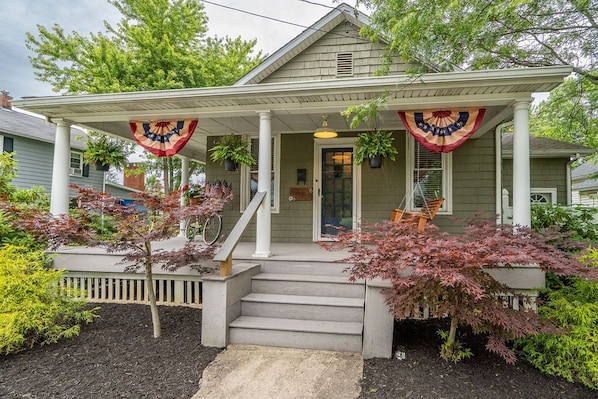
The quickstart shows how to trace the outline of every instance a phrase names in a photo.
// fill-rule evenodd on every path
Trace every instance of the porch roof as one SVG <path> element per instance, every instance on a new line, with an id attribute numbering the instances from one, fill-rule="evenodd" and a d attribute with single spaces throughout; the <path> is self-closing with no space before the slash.
<path id="1" fill-rule="evenodd" d="M 328 124 L 340 132 L 351 132 L 346 120 L 339 113 L 346 107 L 359 104 L 379 95 L 388 94 L 387 109 L 381 112 L 381 129 L 405 130 L 395 111 L 438 108 L 487 107 L 485 119 L 477 134 L 482 135 L 500 123 L 512 119 L 513 111 L 512 104 L 517 100 L 531 100 L 531 93 L 550 91 L 561 83 L 573 70 L 569 67 L 552 67 L 458 72 L 343 79 L 170 90 L 67 96 L 33 97 L 13 101 L 13 105 L 22 109 L 43 115 L 52 120 L 62 119 L 79 126 L 129 139 L 133 138 L 128 125 L 129 120 L 144 120 L 199 118 L 199 123 L 196 132 L 180 154 L 203 162 L 206 157 L 206 136 L 233 133 L 254 133 L 259 131 L 259 111 L 271 110 L 272 114 L 272 131 L 279 133 L 299 133 L 312 132 L 322 124 L 322 114 L 329 114 Z"/>

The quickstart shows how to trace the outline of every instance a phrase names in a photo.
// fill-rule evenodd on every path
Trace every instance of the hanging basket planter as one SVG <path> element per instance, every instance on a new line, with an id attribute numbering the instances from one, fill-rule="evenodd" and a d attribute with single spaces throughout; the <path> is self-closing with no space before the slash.
<path id="1" fill-rule="evenodd" d="M 370 168 L 381 168 L 382 164 L 383 157 L 381 155 L 378 155 L 371 157 L 368 159 Z"/>
<path id="2" fill-rule="evenodd" d="M 236 171 L 238 167 L 238 163 L 231 159 L 225 159 L 224 164 L 226 172 L 227 171 Z"/>
<path id="3" fill-rule="evenodd" d="M 105 164 L 101 162 L 97 161 L 94 164 L 94 168 L 99 171 L 108 171 L 110 167 L 110 164 Z"/>

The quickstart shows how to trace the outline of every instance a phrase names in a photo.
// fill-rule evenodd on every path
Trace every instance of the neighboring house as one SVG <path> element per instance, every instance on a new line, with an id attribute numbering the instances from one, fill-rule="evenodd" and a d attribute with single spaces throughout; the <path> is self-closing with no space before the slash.
<path id="1" fill-rule="evenodd" d="M 594 163 L 593 161 L 586 161 L 572 171 L 573 195 L 573 199 L 572 203 L 582 205 L 594 207 L 598 207 L 598 163 Z"/>
<path id="2" fill-rule="evenodd" d="M 241 342 L 242 321 L 231 324 L 241 313 L 241 299 L 252 290 L 251 277 L 275 255 L 287 262 L 292 277 L 297 273 L 313 274 L 302 282 L 337 281 L 343 277 L 324 275 L 329 265 L 319 265 L 312 242 L 329 241 L 330 225 L 354 226 L 361 220 L 389 220 L 393 208 L 416 209 L 421 202 L 418 193 L 425 183 L 427 192 L 445 199 L 433 222 L 446 232 L 461 232 L 453 218 L 473 218 L 480 210 L 491 215 L 502 213 L 502 188 L 512 186 L 513 224 L 530 225 L 530 188 L 555 188 L 556 201 L 566 201 L 566 159 L 559 160 L 553 172 L 542 177 L 543 160 L 530 156 L 534 178 L 530 178 L 529 106 L 534 92 L 550 92 L 572 73 L 571 66 L 472 71 L 434 72 L 414 76 L 405 73 L 411 64 L 394 58 L 387 76 L 374 76 L 382 64 L 383 44 L 370 42 L 358 34 L 367 21 L 367 16 L 342 3 L 272 55 L 232 86 L 124 93 L 26 98 L 15 102 L 15 106 L 43 115 L 56 123 L 56 142 L 65 143 L 71 124 L 128 138 L 132 137 L 131 126 L 162 126 L 185 120 L 188 127 L 197 120 L 195 131 L 178 153 L 186 166 L 189 159 L 206 162 L 207 180 L 227 180 L 234 188 L 234 198 L 223 211 L 226 241 L 214 259 L 221 263 L 221 276 L 203 277 L 202 344 L 224 347 L 229 341 Z M 380 170 L 353 163 L 357 134 L 374 129 L 374 125 L 352 130 L 340 111 L 385 94 L 388 98 L 375 127 L 392 132 L 398 154 L 396 162 L 385 160 Z M 391 356 L 393 320 L 380 293 L 386 282 L 368 281 L 355 295 L 365 295 L 365 313 L 349 326 L 365 356 Z M 310 310 L 304 320 L 293 320 L 291 324 L 303 330 L 299 333 L 287 325 L 279 327 L 280 320 L 255 320 L 253 334 L 261 344 L 322 346 L 308 338 L 312 332 L 344 350 L 354 350 L 330 331 L 319 332 L 325 318 L 309 318 Z M 407 131 L 408 120 L 428 116 L 444 120 L 447 114 L 463 118 L 449 123 L 476 131 L 457 148 L 447 152 L 430 152 Z M 224 134 L 245 135 L 259 161 L 255 169 L 243 167 L 231 173 L 209 159 L 209 149 Z M 524 265 L 518 269 L 498 271 L 506 283 L 519 290 L 532 293 L 543 284 L 544 275 L 537 267 Z M 514 126 L 511 172 L 502 160 L 500 130 L 511 121 Z M 247 241 L 255 248 L 246 265 L 232 269 L 231 258 L 238 241 Z M 278 276 L 268 279 L 276 289 L 292 291 L 301 282 Z M 314 132 L 323 126 L 323 118 L 339 135 L 328 139 L 314 138 Z M 53 214 L 65 213 L 68 198 L 56 198 L 50 207 Z M 331 295 L 323 288 L 316 288 L 312 305 Z M 251 190 L 251 177 L 257 172 L 257 193 Z M 282 318 L 292 317 L 295 312 L 281 311 Z M 271 243 L 284 243 L 275 254 Z M 175 140 L 182 136 L 176 128 L 171 131 Z M 66 167 L 68 159 L 59 157 L 55 160 Z M 304 245 L 306 250 L 290 254 L 299 245 Z M 329 316 L 340 316 L 340 312 L 332 311 Z M 243 223 L 252 220 L 245 231 Z M 52 177 L 60 182 L 59 172 Z"/>
<path id="3" fill-rule="evenodd" d="M 2 106 L 0 110 L 0 151 L 14 152 L 14 158 L 17 162 L 17 173 L 11 184 L 19 188 L 26 189 L 36 186 L 44 187 L 47 193 L 51 193 L 52 185 L 52 176 L 56 127 L 43 118 L 12 110 L 11 98 L 8 92 L 2 90 L 0 100 Z M 71 127 L 70 136 L 69 183 L 81 186 L 91 186 L 101 190 L 105 188 L 110 192 L 122 198 L 130 198 L 131 189 L 114 183 L 104 182 L 104 173 L 96 170 L 82 160 L 82 154 L 85 148 L 86 134 L 81 130 Z M 69 196 L 75 196 L 75 190 L 69 189 Z"/>
<path id="4" fill-rule="evenodd" d="M 530 164 L 530 202 L 535 203 L 548 203 L 566 205 L 572 205 L 572 177 L 571 164 L 580 157 L 590 155 L 596 152 L 594 149 L 581 145 L 564 142 L 548 138 L 530 136 L 529 142 Z M 511 223 L 512 209 L 513 204 L 511 195 L 513 187 L 512 180 L 513 172 L 513 133 L 504 133 L 501 140 L 503 161 L 502 166 L 503 198 L 503 223 Z"/>

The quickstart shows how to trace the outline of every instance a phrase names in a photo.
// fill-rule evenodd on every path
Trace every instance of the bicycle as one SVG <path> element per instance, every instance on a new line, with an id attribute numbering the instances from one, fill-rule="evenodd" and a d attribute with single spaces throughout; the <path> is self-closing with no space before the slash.
<path id="1" fill-rule="evenodd" d="M 207 245 L 212 245 L 217 241 L 221 233 L 222 227 L 222 214 L 216 212 L 205 218 L 200 215 L 193 215 L 188 217 L 185 228 L 185 235 L 188 240 L 193 240 L 201 234 L 203 242 Z"/>

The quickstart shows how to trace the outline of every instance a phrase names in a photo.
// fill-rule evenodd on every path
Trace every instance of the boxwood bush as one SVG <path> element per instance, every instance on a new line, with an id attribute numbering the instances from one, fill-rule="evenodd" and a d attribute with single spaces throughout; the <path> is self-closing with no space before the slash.
<path id="1" fill-rule="evenodd" d="M 69 297 L 67 292 L 60 292 L 59 287 L 62 271 L 47 268 L 48 259 L 44 252 L 9 244 L 0 248 L 0 354 L 8 354 L 32 347 L 37 344 L 46 344 L 55 342 L 62 338 L 66 338 L 78 335 L 82 323 L 92 322 L 97 309 L 85 309 L 86 303 Z"/>
<path id="2" fill-rule="evenodd" d="M 542 334 L 525 338 L 516 343 L 519 353 L 533 365 L 546 374 L 563 377 L 571 382 L 579 382 L 594 389 L 598 389 L 598 282 L 572 277 L 561 278 L 547 274 L 547 288 L 543 294 L 546 302 L 537 310 L 542 315 L 556 320 L 557 326 L 564 329 L 567 333 L 557 334 Z M 589 242 L 590 247 L 582 259 L 588 265 L 598 268 L 598 250 L 596 246 L 598 237 L 598 226 L 594 222 L 594 216 L 598 210 L 591 208 L 568 208 L 557 206 L 533 206 L 532 211 L 532 224 L 538 231 L 552 226 L 564 233 L 572 232 L 576 239 Z"/>

